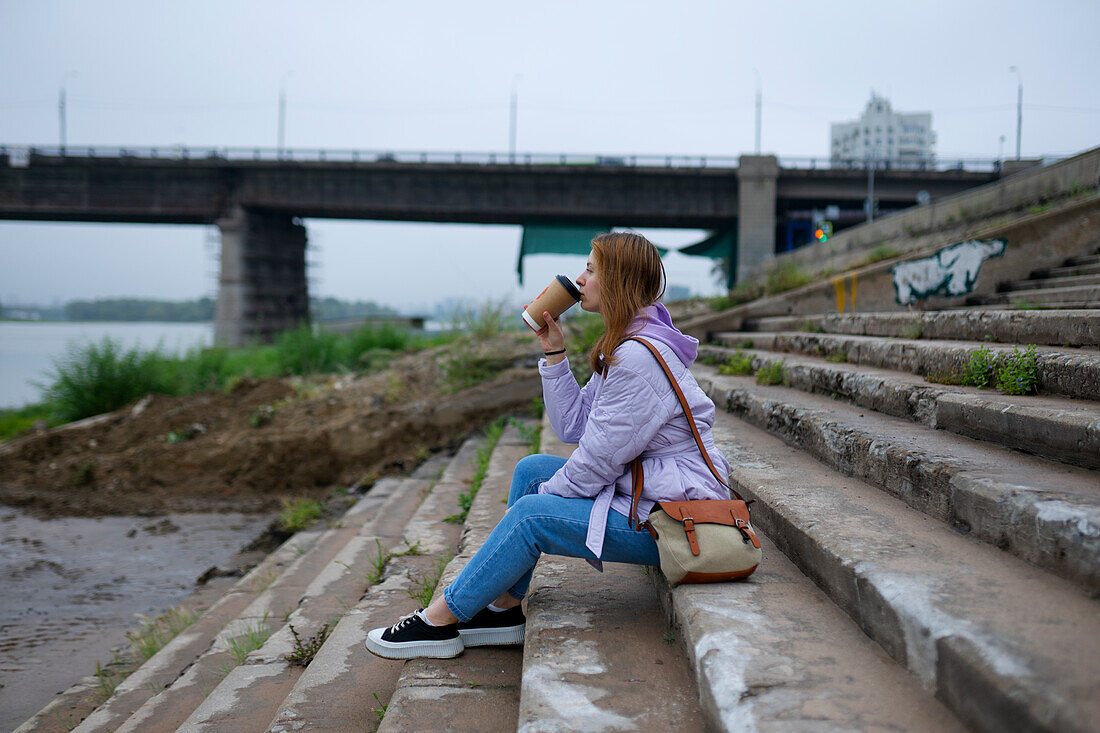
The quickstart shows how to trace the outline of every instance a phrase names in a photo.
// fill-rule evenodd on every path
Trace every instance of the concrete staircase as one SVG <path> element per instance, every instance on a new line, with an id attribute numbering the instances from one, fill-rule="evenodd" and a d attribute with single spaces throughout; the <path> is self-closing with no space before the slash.
<path id="1" fill-rule="evenodd" d="M 1002 282 L 997 287 L 997 294 L 974 296 L 966 299 L 966 306 L 999 307 L 1013 308 L 1032 307 L 1067 309 L 1100 308 L 1100 246 L 1096 246 L 1093 254 L 1071 257 L 1058 267 L 1035 270 L 1025 279 Z"/>
<path id="2" fill-rule="evenodd" d="M 766 555 L 760 570 L 746 582 L 669 588 L 655 569 L 608 564 L 602 576 L 580 560 L 545 557 L 536 570 L 528 600 L 525 646 L 473 648 L 454 660 L 382 661 L 362 647 L 366 633 L 421 605 L 410 597 L 422 578 L 443 567 L 437 595 L 478 549 L 503 513 L 513 465 L 530 450 L 520 430 L 509 424 L 488 460 L 488 470 L 463 526 L 447 522 L 485 453 L 482 439 L 470 439 L 450 460 L 429 462 L 408 478 L 381 480 L 334 527 L 295 535 L 129 679 L 76 731 L 535 731 L 661 729 L 724 730 L 1100 731 L 1100 350 L 1100 311 L 989 311 L 760 318 L 704 347 L 693 373 L 718 406 L 714 438 L 732 463 L 731 482 L 752 504 Z M 1017 396 L 928 382 L 923 375 L 957 368 L 977 347 L 1008 351 L 1024 343 L 1038 343 L 1041 396 Z M 758 369 L 781 365 L 781 385 L 718 372 L 738 350 Z M 241 664 L 232 666 L 228 640 L 264 624 L 274 633 Z M 327 623 L 332 631 L 306 668 L 290 665 L 284 656 Z M 541 452 L 567 455 L 570 450 L 542 425 Z M 382 551 L 394 554 L 381 575 L 368 577 Z M 53 730 L 40 714 L 19 731 Z"/>

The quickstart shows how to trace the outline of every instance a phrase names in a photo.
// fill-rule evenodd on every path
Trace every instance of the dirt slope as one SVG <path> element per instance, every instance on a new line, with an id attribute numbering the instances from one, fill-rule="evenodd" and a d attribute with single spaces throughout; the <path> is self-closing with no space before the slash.
<path id="1" fill-rule="evenodd" d="M 454 352 L 447 347 L 402 356 L 386 370 L 375 374 L 242 381 L 231 390 L 180 397 L 150 395 L 129 408 L 79 424 L 19 438 L 0 448 L 0 503 L 24 508 L 41 517 L 152 514 L 173 511 L 259 511 L 277 508 L 284 497 L 321 494 L 403 468 L 434 449 L 449 445 L 497 414 L 529 408 L 542 389 L 531 357 L 536 351 L 528 334 L 504 334 L 476 347 L 506 368 L 490 381 L 453 393 L 445 384 L 443 366 Z"/>

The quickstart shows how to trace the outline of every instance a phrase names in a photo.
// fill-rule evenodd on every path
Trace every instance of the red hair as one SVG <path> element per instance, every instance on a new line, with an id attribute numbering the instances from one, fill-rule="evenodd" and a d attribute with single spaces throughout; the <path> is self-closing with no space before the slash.
<path id="1" fill-rule="evenodd" d="M 616 232 L 597 236 L 591 243 L 599 286 L 601 315 L 605 324 L 605 332 L 590 351 L 589 360 L 593 372 L 602 374 L 605 368 L 615 363 L 614 350 L 628 334 L 627 330 L 640 310 L 660 300 L 664 293 L 665 283 L 665 271 L 657 248 L 642 235 L 631 232 Z"/>

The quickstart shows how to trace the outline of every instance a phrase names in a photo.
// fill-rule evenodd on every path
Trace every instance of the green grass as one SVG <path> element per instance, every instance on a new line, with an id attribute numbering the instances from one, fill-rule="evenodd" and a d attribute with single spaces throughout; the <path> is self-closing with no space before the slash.
<path id="1" fill-rule="evenodd" d="M 53 365 L 41 387 L 42 403 L 18 410 L 0 411 L 0 438 L 7 438 L 30 427 L 36 420 L 44 418 L 55 425 L 116 410 L 149 393 L 180 395 L 219 389 L 230 390 L 243 379 L 251 379 L 379 369 L 388 365 L 397 355 L 454 341 L 454 335 L 418 335 L 389 325 L 368 326 L 346 336 L 316 331 L 306 325 L 279 335 L 271 345 L 255 345 L 239 349 L 195 348 L 179 358 L 166 355 L 160 350 L 126 349 L 108 337 L 96 343 L 71 347 Z"/>
<path id="2" fill-rule="evenodd" d="M 492 453 L 502 434 L 508 418 L 501 415 L 486 428 L 486 442 L 484 446 L 478 449 L 475 472 L 468 489 L 459 496 L 457 501 L 460 512 L 443 519 L 447 522 L 460 524 L 464 522 L 488 471 L 488 467 Z"/>
<path id="3" fill-rule="evenodd" d="M 1038 352 L 1036 345 L 1029 345 L 1022 350 L 1014 348 L 1012 352 L 995 355 L 988 347 L 982 346 L 972 350 L 962 368 L 930 373 L 925 377 L 926 381 L 944 384 L 969 386 L 981 389 L 992 388 L 1005 394 L 1019 395 L 1036 393 L 1039 380 Z"/>
<path id="4" fill-rule="evenodd" d="M 727 375 L 746 376 L 754 373 L 751 355 L 746 354 L 738 349 L 734 354 L 729 357 L 726 362 L 718 367 L 719 374 Z"/>
<path id="5" fill-rule="evenodd" d="M 871 250 L 863 259 L 863 265 L 867 265 L 899 256 L 900 251 L 889 245 L 882 244 Z"/>
<path id="6" fill-rule="evenodd" d="M 56 416 L 54 407 L 48 403 L 38 403 L 19 408 L 7 409 L 0 409 L 0 440 L 5 440 L 29 430 L 38 422 L 43 421 L 49 428 L 63 423 Z"/>
<path id="7" fill-rule="evenodd" d="M 286 531 L 292 533 L 305 529 L 310 523 L 323 516 L 323 508 L 319 501 L 306 497 L 301 497 L 291 500 L 284 500 L 279 517 L 281 527 Z"/>
<path id="8" fill-rule="evenodd" d="M 152 619 L 144 618 L 140 630 L 125 635 L 130 644 L 131 651 L 142 664 L 153 656 L 170 641 L 195 621 L 199 617 L 195 612 L 176 609 L 171 609 L 165 613 Z"/>
<path id="9" fill-rule="evenodd" d="M 786 362 L 782 361 L 768 363 L 757 370 L 757 383 L 768 385 L 778 385 L 784 383 L 786 378 L 784 363 Z"/>
<path id="10" fill-rule="evenodd" d="M 763 291 L 768 294 L 777 294 L 798 288 L 810 283 L 814 280 L 814 276 L 802 270 L 792 263 L 785 263 L 767 272 Z"/>
<path id="11" fill-rule="evenodd" d="M 1038 354 L 1036 345 L 1030 345 L 1023 351 L 1015 347 L 1011 354 L 1005 355 L 1000 359 L 996 373 L 996 384 L 997 390 L 1003 393 L 1017 395 L 1035 393 L 1038 383 Z"/>
<path id="12" fill-rule="evenodd" d="M 232 656 L 236 667 L 244 663 L 250 653 L 261 648 L 273 632 L 267 623 L 267 614 L 263 618 L 246 626 L 241 633 L 233 637 L 223 638 L 224 644 Z"/>
<path id="13" fill-rule="evenodd" d="M 426 608 L 430 603 L 447 564 L 453 557 L 453 553 L 448 553 L 438 558 L 433 568 L 423 574 L 418 578 L 413 587 L 408 590 L 409 597 L 417 601 L 422 608 Z"/>

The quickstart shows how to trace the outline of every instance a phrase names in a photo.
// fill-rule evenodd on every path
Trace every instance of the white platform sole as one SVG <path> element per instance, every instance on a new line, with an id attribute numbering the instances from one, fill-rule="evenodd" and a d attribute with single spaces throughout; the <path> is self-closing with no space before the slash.
<path id="1" fill-rule="evenodd" d="M 464 645 L 468 647 L 494 645 L 516 645 L 523 644 L 525 636 L 525 625 L 488 629 L 458 630 Z"/>
<path id="2" fill-rule="evenodd" d="M 381 628 L 370 631 L 364 643 L 368 651 L 378 656 L 389 659 L 434 658 L 452 658 L 461 654 L 465 646 L 461 636 L 453 639 L 442 640 L 396 643 L 383 640 L 380 635 L 387 629 Z"/>

